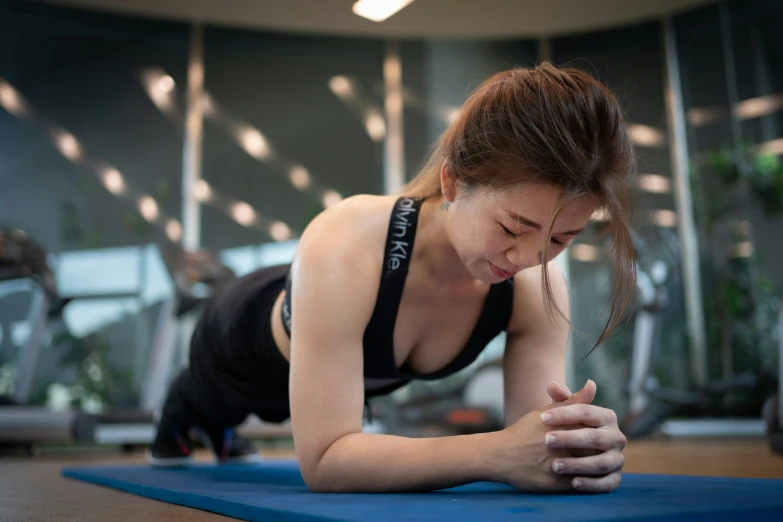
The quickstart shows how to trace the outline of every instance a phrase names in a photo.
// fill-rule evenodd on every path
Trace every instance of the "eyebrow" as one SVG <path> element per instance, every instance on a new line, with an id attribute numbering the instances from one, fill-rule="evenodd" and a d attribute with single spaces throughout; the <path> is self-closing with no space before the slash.
<path id="1" fill-rule="evenodd" d="M 511 219 L 518 221 L 518 222 L 534 228 L 538 230 L 542 230 L 543 226 L 521 215 L 515 213 L 509 210 L 507 214 Z M 555 233 L 555 235 L 564 235 L 575 236 L 581 233 L 585 229 L 583 228 L 575 230 L 558 233 Z"/>

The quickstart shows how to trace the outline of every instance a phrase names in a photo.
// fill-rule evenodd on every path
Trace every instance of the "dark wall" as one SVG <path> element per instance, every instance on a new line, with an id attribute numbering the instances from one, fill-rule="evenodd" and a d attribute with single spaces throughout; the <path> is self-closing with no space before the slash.
<path id="1" fill-rule="evenodd" d="M 407 176 L 414 177 L 428 156 L 432 146 L 446 129 L 449 121 L 441 115 L 444 108 L 459 108 L 478 85 L 493 74 L 510 68 L 533 65 L 536 60 L 536 45 L 534 41 L 479 42 L 452 40 L 427 40 L 429 41 L 406 42 L 402 45 L 403 82 L 421 102 L 407 105 L 405 111 L 405 136 Z"/>
<path id="2" fill-rule="evenodd" d="M 382 192 L 382 145 L 373 141 L 365 131 L 362 121 L 329 88 L 329 79 L 339 74 L 350 77 L 369 93 L 373 85 L 382 81 L 383 46 L 381 41 L 356 39 L 277 35 L 213 28 L 205 30 L 205 87 L 229 113 L 239 116 L 264 134 L 281 158 L 305 166 L 318 184 L 338 190 L 342 195 Z M 216 126 L 207 124 L 204 144 L 204 176 L 215 188 L 232 197 L 245 200 L 266 216 L 282 220 L 298 230 L 303 230 L 309 220 L 323 207 L 316 196 L 296 190 L 286 179 L 287 172 L 283 166 L 259 161 L 247 154 Z M 205 246 L 215 249 L 269 241 L 265 234 L 242 227 L 220 212 L 210 209 L 205 211 L 202 232 Z M 382 104 L 382 98 L 374 96 L 374 102 Z"/>
<path id="3" fill-rule="evenodd" d="M 68 130 L 79 140 L 89 156 L 107 162 L 122 172 L 133 186 L 142 191 L 158 195 L 164 211 L 179 216 L 180 197 L 178 192 L 182 152 L 181 137 L 150 101 L 141 88 L 137 76 L 142 68 L 156 65 L 166 68 L 178 83 L 184 83 L 188 42 L 186 26 L 109 16 L 11 0 L 0 0 L 0 76 L 13 85 L 32 104 L 38 117 Z M 53 251 L 93 247 L 138 244 L 159 237 L 143 226 L 133 205 L 117 199 L 102 187 L 90 170 L 73 164 L 58 153 L 45 130 L 39 125 L 22 121 L 0 109 L 0 222 L 24 228 Z"/>

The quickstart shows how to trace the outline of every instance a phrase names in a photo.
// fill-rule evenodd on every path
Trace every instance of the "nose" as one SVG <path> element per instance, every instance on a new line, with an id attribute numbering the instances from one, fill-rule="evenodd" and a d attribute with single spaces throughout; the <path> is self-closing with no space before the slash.
<path id="1" fill-rule="evenodd" d="M 527 268 L 533 267 L 541 264 L 543 256 L 541 250 L 520 244 L 506 251 L 506 257 L 509 263 L 510 263 L 519 270 L 523 270 Z"/>

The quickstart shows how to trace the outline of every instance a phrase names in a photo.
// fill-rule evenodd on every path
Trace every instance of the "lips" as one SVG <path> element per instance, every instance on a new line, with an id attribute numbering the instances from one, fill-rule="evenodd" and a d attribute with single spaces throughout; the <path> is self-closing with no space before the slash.
<path id="1" fill-rule="evenodd" d="M 506 279 L 510 278 L 514 276 L 514 272 L 507 272 L 501 269 L 489 261 L 487 261 L 493 274 L 501 278 Z"/>

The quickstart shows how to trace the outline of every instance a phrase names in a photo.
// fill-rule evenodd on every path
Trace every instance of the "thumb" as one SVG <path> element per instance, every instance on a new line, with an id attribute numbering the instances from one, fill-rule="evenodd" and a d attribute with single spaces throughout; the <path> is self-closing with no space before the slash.
<path id="1" fill-rule="evenodd" d="M 595 382 L 590 379 L 588 380 L 582 389 L 572 394 L 564 400 L 550 405 L 548 405 L 540 410 L 543 411 L 557 407 L 573 404 L 590 404 L 595 398 L 597 388 Z"/>
<path id="2" fill-rule="evenodd" d="M 553 402 L 561 402 L 565 400 L 571 396 L 571 391 L 567 387 L 560 384 L 552 380 L 547 386 L 547 392 Z"/>

